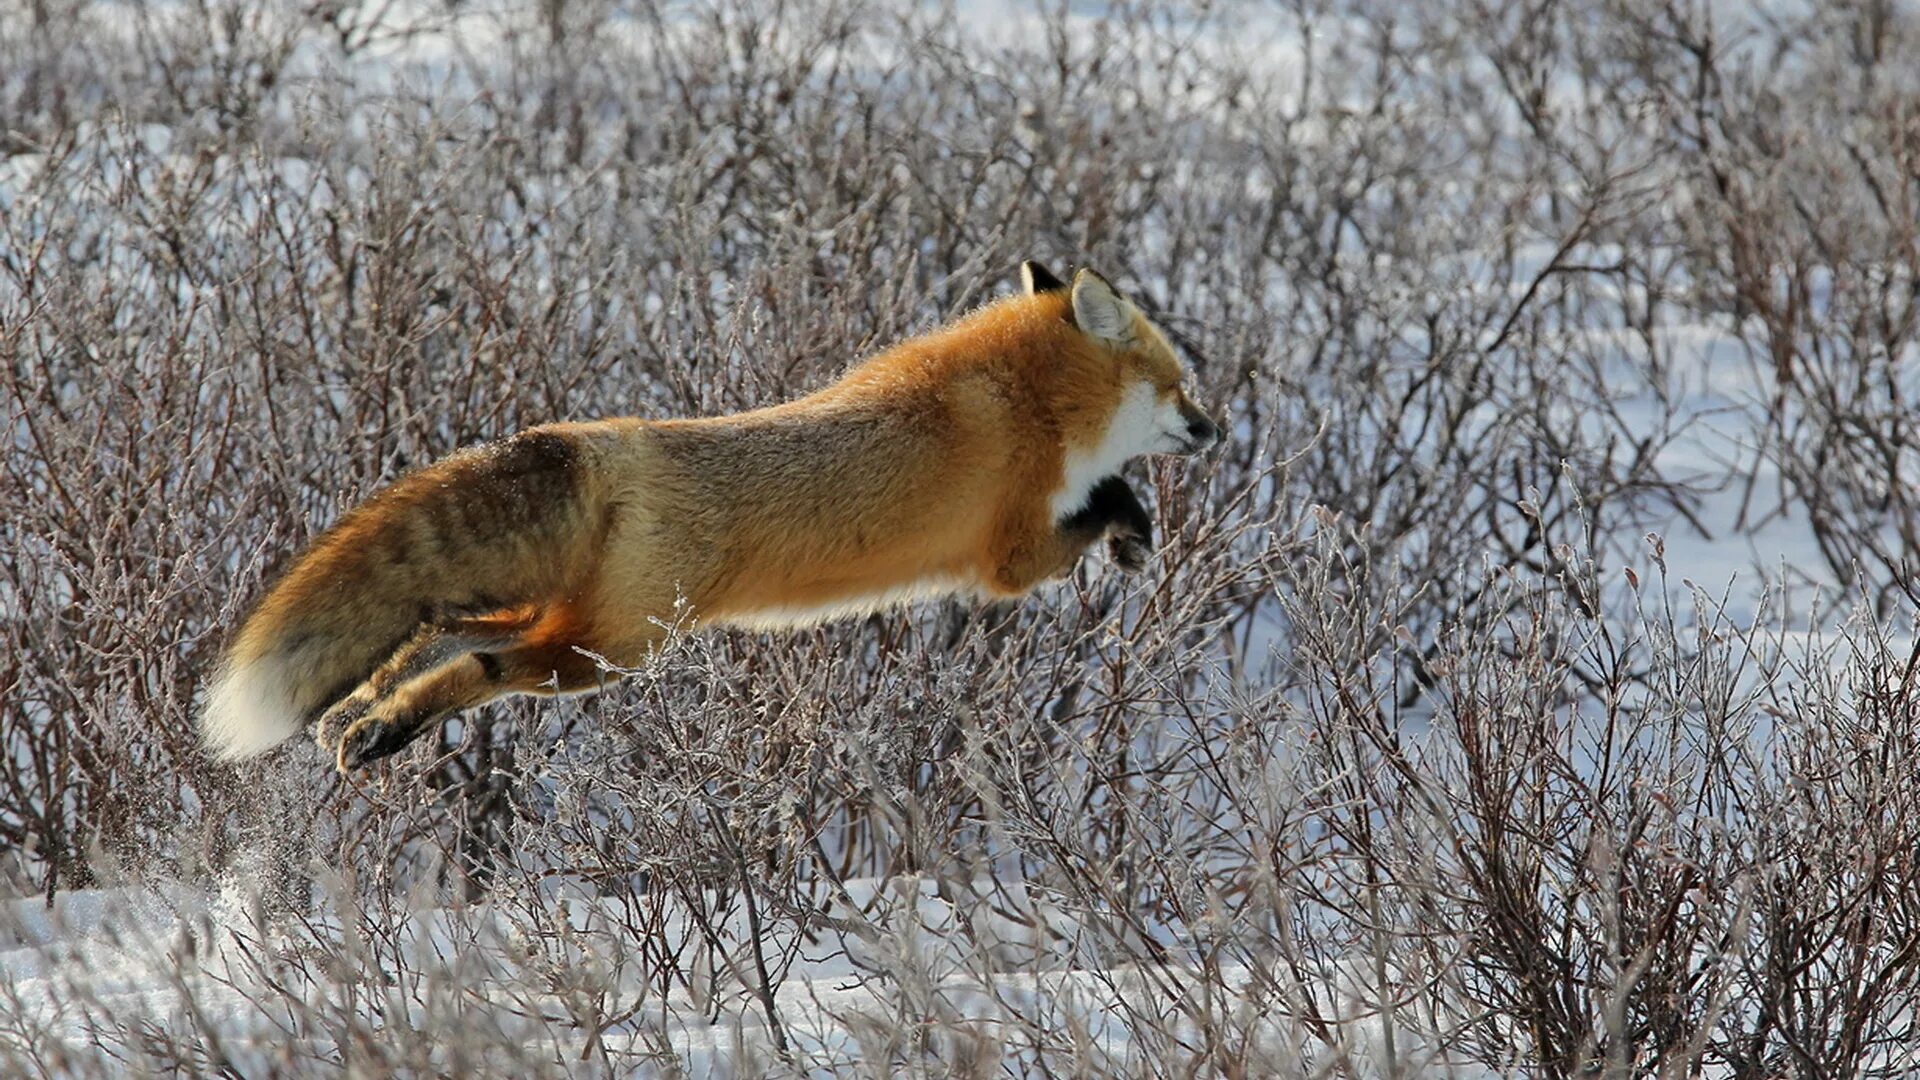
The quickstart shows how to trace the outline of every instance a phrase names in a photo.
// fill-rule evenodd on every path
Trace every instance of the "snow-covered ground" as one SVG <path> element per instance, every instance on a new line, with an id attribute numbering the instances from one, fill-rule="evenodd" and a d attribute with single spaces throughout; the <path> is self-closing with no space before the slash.
<path id="1" fill-rule="evenodd" d="M 1250 1044 L 1241 1051 L 1279 1071 L 1325 1069 L 1339 1059 L 1367 1074 L 1381 1068 L 1382 1036 L 1360 958 L 1330 1004 L 1348 1014 L 1325 1061 L 1298 1061 L 1298 1024 L 1263 1007 L 1262 985 L 1275 976 L 1236 962 L 1208 967 L 1103 965 L 1074 918 L 1016 889 L 1024 911 L 1009 912 L 1005 883 L 981 883 L 977 896 L 942 896 L 933 882 L 912 878 L 846 881 L 841 901 L 820 915 L 841 925 L 804 942 L 782 933 L 761 942 L 780 978 L 769 994 L 712 996 L 727 974 L 712 971 L 710 986 L 649 987 L 616 942 L 632 932 L 617 906 L 585 894 L 555 901 L 566 925 L 540 925 L 490 904 L 372 916 L 346 905 L 264 923 L 243 885 L 213 893 L 175 886 L 83 890 L 7 906 L 0 959 L 8 1017 L 0 1037 L 84 1056 L 97 1047 L 136 1063 L 158 1032 L 193 1033 L 210 1049 L 205 1065 L 252 1077 L 286 1066 L 289 1033 L 301 1029 L 305 1055 L 334 1056 L 351 1071 L 376 1074 L 395 1062 L 454 1071 L 527 1059 L 632 1066 L 647 1062 L 687 1076 L 738 1076 L 783 1069 L 818 1075 L 864 1070 L 902 1055 L 901 1034 L 946 1041 L 943 1058 L 995 1060 L 1014 1070 L 1070 1061 L 1089 1074 L 1133 1073 L 1153 1059 L 1143 1037 L 1200 1040 L 1208 1028 L 1235 1027 Z M 672 913 L 650 931 L 671 943 L 709 932 L 726 938 L 736 977 L 752 983 L 758 969 L 746 913 L 736 911 L 699 931 L 687 913 Z M 1455 1067 L 1403 1017 L 1397 1032 L 1397 1060 L 1420 1075 L 1490 1075 Z M 376 941 L 355 931 L 370 917 L 387 935 Z M 1021 1045 L 1037 1031 L 1054 1034 L 1048 1045 Z"/>

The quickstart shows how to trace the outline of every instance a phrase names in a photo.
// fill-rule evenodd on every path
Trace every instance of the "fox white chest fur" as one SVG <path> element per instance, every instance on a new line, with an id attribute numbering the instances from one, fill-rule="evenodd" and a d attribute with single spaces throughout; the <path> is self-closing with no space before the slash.
<path id="1" fill-rule="evenodd" d="M 1160 437 L 1156 420 L 1156 396 L 1150 384 L 1136 383 L 1124 391 L 1119 405 L 1098 441 L 1090 446 L 1067 446 L 1061 486 L 1051 497 L 1051 509 L 1056 520 L 1067 517 L 1085 506 L 1092 488 L 1101 480 L 1116 473 L 1127 461 L 1150 451 Z"/>

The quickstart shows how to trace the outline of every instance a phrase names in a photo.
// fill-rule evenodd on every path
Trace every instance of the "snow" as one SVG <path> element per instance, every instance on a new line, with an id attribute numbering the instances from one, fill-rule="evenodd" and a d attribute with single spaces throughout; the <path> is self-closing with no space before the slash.
<path id="1" fill-rule="evenodd" d="M 194 1030 L 216 1042 L 227 1063 L 243 1075 L 272 1074 L 297 1022 L 317 1058 L 353 1062 L 353 1047 L 312 1040 L 329 1016 L 355 1016 L 394 1039 L 411 1030 L 447 1041 L 448 1008 L 458 1009 L 464 1026 L 492 1025 L 521 1050 L 562 1063 L 590 1053 L 635 1069 L 653 1052 L 666 1049 L 688 1076 L 731 1076 L 785 1060 L 804 1073 L 824 1076 L 885 1051 L 872 1041 L 913 1013 L 935 1022 L 940 1038 L 974 1038 L 1019 1062 L 1027 1052 L 1006 1040 L 1023 1030 L 1055 1030 L 1101 1072 L 1132 1060 L 1141 1020 L 1196 1038 L 1201 1020 L 1231 1015 L 1282 1062 L 1295 1033 L 1259 1008 L 1259 983 L 1272 975 L 1240 962 L 1203 971 L 1173 966 L 1089 966 L 1074 918 L 1040 901 L 1044 934 L 989 903 L 943 900 L 933 881 L 907 878 L 846 881 L 843 902 L 829 912 L 863 928 L 836 947 L 800 947 L 771 998 L 778 1040 L 761 1001 L 749 993 L 711 1000 L 701 987 L 678 988 L 659 999 L 637 976 L 632 957 L 591 951 L 624 931 L 619 913 L 583 894 L 555 904 L 566 926 L 536 926 L 496 906 L 424 910 L 404 917 L 382 941 L 360 932 L 363 914 L 342 906 L 295 921 L 263 923 L 238 891 L 205 894 L 183 886 L 81 890 L 61 894 L 52 907 L 17 900 L 1 911 L 0 992 L 12 1031 L 77 1046 L 131 1039 L 110 1018 L 136 1016 L 164 1030 Z M 580 1029 L 581 1001 L 569 999 L 557 969 L 541 964 L 561 938 L 569 961 L 636 1005 L 587 1034 Z M 1361 963 L 1350 964 L 1348 1056 L 1362 1065 L 1381 1054 L 1382 1029 Z M 1421 1064 L 1424 1075 L 1482 1075 L 1447 1069 L 1444 1055 L 1403 1022 L 1396 1034 L 1399 1059 Z M 747 964 L 745 916 L 737 911 L 716 929 L 733 945 L 732 961 Z M 684 912 L 658 930 L 664 940 L 682 940 L 695 932 Z M 978 949 L 958 948 L 961 919 L 968 924 Z M 363 999 L 347 1005 L 338 996 L 356 984 Z M 982 883 L 983 894 L 1008 895 L 1004 883 Z M 452 1047 L 429 1058 L 451 1065 Z M 767 942 L 776 953 L 794 943 Z"/>

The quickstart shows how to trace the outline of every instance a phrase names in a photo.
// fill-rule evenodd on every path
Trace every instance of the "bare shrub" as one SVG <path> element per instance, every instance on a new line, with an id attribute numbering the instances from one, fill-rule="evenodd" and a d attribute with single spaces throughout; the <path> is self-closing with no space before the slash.
<path id="1" fill-rule="evenodd" d="M 1915 86 L 1905 63 L 1917 32 L 1910 15 L 1885 4 L 1785 13 L 1763 32 L 1719 26 L 1703 12 L 1669 4 L 1635 6 L 1629 25 L 1645 33 L 1651 45 L 1628 58 L 1624 78 L 1643 89 L 1658 117 L 1660 140 L 1683 196 L 1669 232 L 1686 256 L 1700 308 L 1717 316 L 1745 343 L 1753 370 L 1754 460 L 1772 468 L 1749 477 L 1747 522 L 1803 512 L 1813 522 L 1824 561 L 1845 581 L 1862 574 L 1883 616 L 1911 594 L 1920 512 L 1912 500 L 1916 465 L 1913 433 L 1916 236 Z"/>

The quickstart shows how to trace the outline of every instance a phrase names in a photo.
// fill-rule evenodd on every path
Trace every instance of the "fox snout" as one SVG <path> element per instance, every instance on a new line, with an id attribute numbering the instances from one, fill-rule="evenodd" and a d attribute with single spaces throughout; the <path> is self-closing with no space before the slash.
<path id="1" fill-rule="evenodd" d="M 1189 455 L 1204 452 L 1219 444 L 1223 438 L 1223 433 L 1219 427 L 1209 416 L 1190 401 L 1183 400 L 1180 404 L 1180 416 L 1185 425 L 1182 437 L 1184 444 L 1178 452 Z"/>

